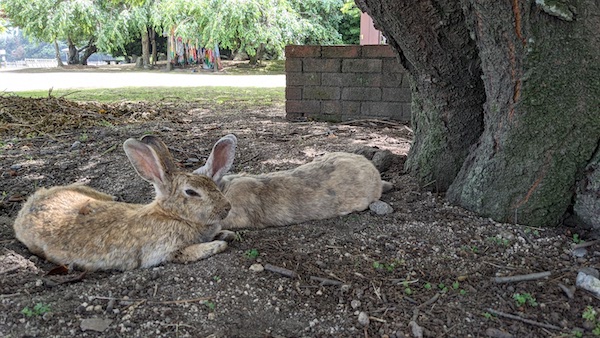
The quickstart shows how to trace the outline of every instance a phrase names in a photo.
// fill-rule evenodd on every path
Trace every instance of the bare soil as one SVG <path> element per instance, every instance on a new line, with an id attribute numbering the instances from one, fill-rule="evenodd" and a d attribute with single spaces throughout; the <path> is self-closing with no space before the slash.
<path id="1" fill-rule="evenodd" d="M 593 336 L 594 323 L 581 318 L 588 305 L 599 311 L 599 301 L 586 291 L 577 289 L 570 299 L 560 286 L 573 287 L 578 268 L 599 266 L 598 245 L 588 246 L 582 258 L 572 255 L 575 233 L 585 241 L 586 233 L 572 228 L 533 228 L 495 222 L 445 202 L 444 197 L 420 190 L 402 170 L 403 157 L 410 147 L 411 131 L 402 125 L 370 121 L 342 124 L 315 122 L 291 123 L 285 120 L 282 103 L 253 108 L 203 107 L 188 103 L 168 104 L 122 103 L 109 106 L 96 104 L 82 105 L 52 98 L 33 101 L 6 99 L 0 106 L 0 336 L 7 337 L 463 337 L 560 337 Z M 160 135 L 182 167 L 191 170 L 203 164 L 215 140 L 228 133 L 237 134 L 239 145 L 234 171 L 256 173 L 292 168 L 328 151 L 354 151 L 366 146 L 387 149 L 396 155 L 391 167 L 381 175 L 394 184 L 395 189 L 381 198 L 395 209 L 393 213 L 381 217 L 368 210 L 346 216 L 277 228 L 242 231 L 225 252 L 205 260 L 185 265 L 171 264 L 125 272 L 112 271 L 87 273 L 61 270 L 31 253 L 13 237 L 12 223 L 25 198 L 37 188 L 80 182 L 119 197 L 120 201 L 144 203 L 152 199 L 153 189 L 132 170 L 120 145 L 129 137 L 139 137 L 148 132 Z M 528 281 L 497 283 L 492 278 L 535 273 L 549 271 L 551 276 Z M 256 264 L 291 270 L 295 274 L 250 270 Z M 42 114 L 33 114 L 37 108 L 55 117 L 39 124 Z M 106 327 L 91 320 L 98 317 Z M 520 305 L 519 299 L 531 300 Z"/>

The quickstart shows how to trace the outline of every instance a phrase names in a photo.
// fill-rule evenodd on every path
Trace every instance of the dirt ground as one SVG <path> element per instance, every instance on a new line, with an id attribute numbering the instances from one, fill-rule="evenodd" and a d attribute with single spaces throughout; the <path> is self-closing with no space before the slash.
<path id="1" fill-rule="evenodd" d="M 482 337 L 571 337 L 594 336 L 595 321 L 582 318 L 585 312 L 600 311 L 600 303 L 589 292 L 573 288 L 578 269 L 599 266 L 598 245 L 589 245 L 574 256 L 573 245 L 587 237 L 582 230 L 570 228 L 545 229 L 498 223 L 448 204 L 443 197 L 419 190 L 411 178 L 403 173 L 401 163 L 410 145 L 411 131 L 402 125 L 373 121 L 339 124 L 312 122 L 290 123 L 285 120 L 283 104 L 247 109 L 196 106 L 192 103 L 168 104 L 121 103 L 110 106 L 89 104 L 80 106 L 67 100 L 49 99 L 23 103 L 4 97 L 0 104 L 0 337 Z M 190 171 L 204 163 L 214 141 L 228 133 L 235 133 L 240 141 L 233 171 L 255 173 L 292 168 L 328 151 L 354 151 L 365 146 L 387 149 L 398 156 L 382 177 L 394 184 L 394 189 L 381 198 L 395 209 L 391 214 L 380 216 L 368 210 L 341 217 L 278 228 L 243 231 L 224 253 L 188 265 L 165 264 L 152 268 L 123 272 L 99 272 L 63 271 L 31 253 L 13 237 L 12 223 L 25 198 L 39 188 L 82 181 L 125 202 L 146 203 L 152 199 L 153 188 L 134 173 L 121 147 L 124 140 L 148 133 L 159 135 L 182 167 Z M 493 277 L 521 275 L 549 271 L 549 277 L 505 283 L 494 282 Z M 49 110 L 51 118 L 32 117 L 33 122 L 16 114 L 41 108 Z M 291 270 L 294 274 L 287 275 L 259 268 L 270 266 Z M 90 126 L 85 123 L 110 116 L 110 121 Z"/>

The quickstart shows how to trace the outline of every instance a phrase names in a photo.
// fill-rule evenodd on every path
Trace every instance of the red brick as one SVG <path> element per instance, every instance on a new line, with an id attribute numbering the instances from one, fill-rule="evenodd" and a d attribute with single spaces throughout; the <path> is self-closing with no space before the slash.
<path id="1" fill-rule="evenodd" d="M 313 86 L 305 86 L 303 90 L 303 100 L 338 100 L 340 97 L 340 87 Z"/>
<path id="2" fill-rule="evenodd" d="M 347 101 L 381 101 L 381 88 L 366 87 L 368 88 L 358 87 L 353 87 L 351 88 L 343 88 L 342 95 L 342 100 Z"/>
<path id="3" fill-rule="evenodd" d="M 327 115 L 340 115 L 342 111 L 342 105 L 340 101 L 323 101 L 321 104 L 321 113 Z"/>
<path id="4" fill-rule="evenodd" d="M 321 57 L 321 46 L 317 45 L 289 45 L 285 47 L 285 54 L 286 58 L 303 57 Z"/>
<path id="5" fill-rule="evenodd" d="M 348 115 L 349 116 L 356 116 L 360 115 L 361 107 L 361 103 L 357 101 L 342 101 L 342 109 L 344 116 Z"/>
<path id="6" fill-rule="evenodd" d="M 357 86 L 364 87 L 380 87 L 382 84 L 382 75 L 373 73 L 324 73 L 320 76 L 322 77 L 321 81 L 322 85 L 330 86 L 349 87 L 353 87 Z"/>
<path id="7" fill-rule="evenodd" d="M 365 117 L 385 117 L 390 118 L 396 120 L 406 120 L 405 113 L 404 111 L 406 103 L 390 102 L 362 102 L 361 107 L 361 115 Z"/>
<path id="8" fill-rule="evenodd" d="M 395 58 L 396 54 L 394 50 L 388 45 L 363 45 L 362 48 L 362 58 Z"/>
<path id="9" fill-rule="evenodd" d="M 320 112 L 320 101 L 314 101 L 302 100 L 304 101 L 296 100 L 286 100 L 286 113 L 316 113 Z"/>
<path id="10" fill-rule="evenodd" d="M 287 57 L 285 61 L 285 71 L 288 72 L 302 72 L 302 59 L 298 58 L 291 58 Z"/>
<path id="11" fill-rule="evenodd" d="M 345 59 L 342 63 L 342 73 L 362 73 L 364 72 L 369 73 L 381 73 L 382 69 L 382 60 L 378 59 Z"/>
<path id="12" fill-rule="evenodd" d="M 303 61 L 303 70 L 306 72 L 325 72 L 330 73 L 334 72 L 339 73 L 341 68 L 341 59 L 324 59 L 308 58 L 304 58 Z"/>
<path id="13" fill-rule="evenodd" d="M 285 92 L 285 96 L 286 100 L 301 100 L 302 98 L 302 87 L 288 86 L 286 86 Z"/>
<path id="14" fill-rule="evenodd" d="M 315 85 L 320 85 L 320 74 L 316 73 L 287 73 L 286 76 L 286 86 L 294 86 Z"/>
<path id="15" fill-rule="evenodd" d="M 356 58 L 360 56 L 360 47 L 362 46 L 356 45 L 349 45 L 347 46 L 322 46 L 321 55 L 325 58 Z"/>
<path id="16" fill-rule="evenodd" d="M 388 72 L 384 71 L 382 75 L 382 87 L 390 87 L 397 88 L 401 87 L 403 79 L 404 73 Z"/>
<path id="17" fill-rule="evenodd" d="M 387 101 L 400 102 L 411 103 L 411 94 L 410 89 L 404 88 L 382 88 L 382 101 Z"/>

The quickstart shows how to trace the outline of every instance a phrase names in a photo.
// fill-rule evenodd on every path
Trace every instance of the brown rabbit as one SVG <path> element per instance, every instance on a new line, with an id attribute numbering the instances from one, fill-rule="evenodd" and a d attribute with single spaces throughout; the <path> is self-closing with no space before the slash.
<path id="1" fill-rule="evenodd" d="M 213 179 L 230 202 L 232 206 L 230 213 L 221 223 L 223 229 L 233 230 L 240 228 L 260 228 L 293 224 L 311 220 L 323 219 L 365 210 L 370 204 L 381 197 L 382 191 L 391 189 L 391 184 L 381 180 L 380 173 L 370 161 L 361 155 L 342 152 L 329 153 L 308 163 L 294 169 L 258 175 L 224 175 L 230 168 L 233 162 L 237 140 L 234 135 L 230 134 L 220 139 L 214 146 L 205 165 L 195 170 L 195 174 L 204 175 Z"/>
<path id="2" fill-rule="evenodd" d="M 73 265 L 88 270 L 106 270 L 111 269 L 126 270 L 149 267 L 168 261 L 184 263 L 206 258 L 224 250 L 227 246 L 226 242 L 213 239 L 220 230 L 219 222 L 226 217 L 231 205 L 210 178 L 178 171 L 166 146 L 156 137 L 148 135 L 140 140 L 128 139 L 123 146 L 126 154 L 139 175 L 154 185 L 156 192 L 155 200 L 147 205 L 114 202 L 113 197 L 79 184 L 42 189 L 35 192 L 22 207 L 14 223 L 16 238 L 28 247 L 30 251 L 57 264 Z"/>

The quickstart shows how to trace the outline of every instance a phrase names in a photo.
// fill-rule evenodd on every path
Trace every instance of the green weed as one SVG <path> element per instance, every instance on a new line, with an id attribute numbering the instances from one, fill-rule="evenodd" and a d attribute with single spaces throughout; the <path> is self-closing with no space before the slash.
<path id="1" fill-rule="evenodd" d="M 28 317 L 41 316 L 45 314 L 46 313 L 50 312 L 50 308 L 48 304 L 38 303 L 34 305 L 33 309 L 26 307 L 21 311 L 22 314 Z"/>
<path id="2" fill-rule="evenodd" d="M 259 251 L 257 249 L 253 248 L 254 249 L 247 250 L 245 254 L 247 258 L 254 259 L 256 259 L 259 255 Z"/>
<path id="3" fill-rule="evenodd" d="M 534 307 L 538 305 L 538 304 L 534 296 L 533 296 L 529 293 L 515 293 L 514 295 L 513 293 L 513 298 L 518 306 L 520 307 L 526 304 Z"/>

